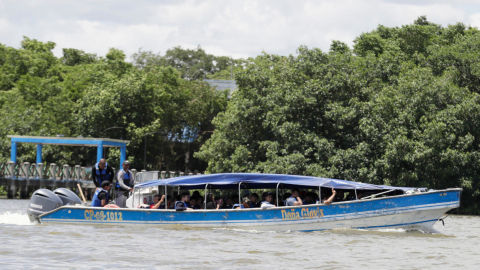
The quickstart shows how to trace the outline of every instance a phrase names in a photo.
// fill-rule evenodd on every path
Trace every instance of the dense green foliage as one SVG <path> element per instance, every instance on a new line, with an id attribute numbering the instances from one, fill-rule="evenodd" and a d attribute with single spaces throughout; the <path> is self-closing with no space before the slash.
<path id="1" fill-rule="evenodd" d="M 212 134 L 202 132 L 214 130 L 211 121 L 218 112 L 224 110 L 227 100 L 227 92 L 215 92 L 206 84 L 199 81 L 182 80 L 180 72 L 170 66 L 153 66 L 147 69 L 140 69 L 125 61 L 126 56 L 122 51 L 112 48 L 104 58 L 75 49 L 64 49 L 62 58 L 55 57 L 52 52 L 55 46 L 52 42 L 45 43 L 25 37 L 19 49 L 4 46 L 0 44 L 0 116 L 3 121 L 0 127 L 0 158 L 2 162 L 10 161 L 10 142 L 6 135 L 54 136 L 61 134 L 67 137 L 104 137 L 130 140 L 127 150 L 127 156 L 133 163 L 133 168 L 143 169 L 144 139 L 148 140 L 147 157 L 148 169 L 177 170 L 202 170 L 206 166 L 189 155 Z M 45 146 L 43 153 L 44 161 L 62 164 L 92 164 L 96 159 L 96 148 Z M 35 162 L 35 144 L 20 144 L 18 148 L 18 162 Z M 111 164 L 118 167 L 119 149 L 109 149 L 107 156 Z M 196 134 L 183 133 L 185 127 L 198 131 L 200 136 L 195 140 Z"/>
<path id="2" fill-rule="evenodd" d="M 462 212 L 480 214 L 480 128 L 478 121 L 480 114 L 480 31 L 460 24 L 443 27 L 429 22 L 421 16 L 414 24 L 391 28 L 380 26 L 374 31 L 360 35 L 355 41 L 353 50 L 341 42 L 334 41 L 329 52 L 303 47 L 298 48 L 298 56 L 282 56 L 265 54 L 236 77 L 239 90 L 234 93 L 225 110 L 214 119 L 216 131 L 195 156 L 208 162 L 208 172 L 256 172 L 310 175 L 398 186 L 417 186 L 437 189 L 459 187 L 464 189 L 462 200 Z"/>

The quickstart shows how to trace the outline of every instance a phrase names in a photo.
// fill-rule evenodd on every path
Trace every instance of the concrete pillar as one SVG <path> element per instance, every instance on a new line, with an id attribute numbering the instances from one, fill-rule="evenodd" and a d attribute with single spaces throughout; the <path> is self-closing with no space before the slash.
<path id="1" fill-rule="evenodd" d="M 161 179 L 165 179 L 166 177 L 166 171 L 161 171 L 160 176 Z"/>
<path id="2" fill-rule="evenodd" d="M 50 178 L 48 179 L 52 180 L 56 180 L 57 177 L 56 176 L 57 164 L 53 163 L 51 163 L 50 166 Z"/>
<path id="3" fill-rule="evenodd" d="M 63 180 L 71 180 L 70 177 L 70 166 L 68 164 L 64 164 L 62 169 L 63 171 Z"/>
<path id="4" fill-rule="evenodd" d="M 85 167 L 81 167 L 80 172 L 80 180 L 86 180 L 86 169 Z"/>
<path id="5" fill-rule="evenodd" d="M 185 173 L 184 172 L 180 172 L 179 175 L 181 177 L 185 175 Z"/>
<path id="6" fill-rule="evenodd" d="M 10 199 L 15 199 L 16 195 L 17 188 L 16 185 L 10 185 L 10 186 L 7 191 L 7 198 Z"/>
<path id="7" fill-rule="evenodd" d="M 7 167 L 7 173 L 8 177 L 13 178 L 15 178 L 15 169 L 16 163 L 14 161 L 10 161 L 6 163 Z"/>
<path id="8" fill-rule="evenodd" d="M 44 169 L 44 164 L 42 163 L 37 163 L 36 170 L 35 169 L 36 174 L 35 172 L 35 177 L 38 179 L 43 179 L 44 177 L 44 173 L 43 175 Z"/>
<path id="9" fill-rule="evenodd" d="M 192 176 L 194 174 L 192 173 L 188 173 L 188 176 Z"/>
<path id="10" fill-rule="evenodd" d="M 134 180 L 136 180 L 137 170 L 136 169 L 132 169 L 130 170 L 132 174 Z"/>
<path id="11" fill-rule="evenodd" d="M 175 177 L 175 173 L 177 172 L 173 171 L 170 171 L 169 174 L 169 178 L 171 178 Z"/>
<path id="12" fill-rule="evenodd" d="M 75 174 L 74 180 L 79 181 L 77 180 L 81 180 L 80 171 L 81 173 L 81 166 L 79 165 L 75 165 L 74 172 L 74 176 Z"/>
<path id="13" fill-rule="evenodd" d="M 28 162 L 24 162 L 22 165 L 22 171 L 21 169 L 22 177 L 28 179 L 30 175 L 30 163 Z"/>
<path id="14" fill-rule="evenodd" d="M 30 169 L 29 178 L 31 179 L 35 179 L 36 175 L 36 164 L 34 163 L 32 164 L 30 164 Z"/>

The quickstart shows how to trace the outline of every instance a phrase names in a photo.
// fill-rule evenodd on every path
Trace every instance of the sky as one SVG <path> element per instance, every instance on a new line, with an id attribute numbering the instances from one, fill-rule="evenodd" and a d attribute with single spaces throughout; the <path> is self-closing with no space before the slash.
<path id="1" fill-rule="evenodd" d="M 295 54 L 298 47 L 302 45 L 328 51 L 332 40 L 340 40 L 352 47 L 354 39 L 362 33 L 374 30 L 379 24 L 390 27 L 400 26 L 410 24 L 421 15 L 426 15 L 429 21 L 445 26 L 459 22 L 480 28 L 480 0 L 420 0 L 318 0 L 312 1 L 288 0 L 217 0 L 210 1 L 178 0 L 174 1 L 142 0 L 129 1 L 123 0 L 85 0 L 81 1 L 47 0 L 0 0 L 0 43 L 17 48 L 24 36 L 46 42 L 51 41 L 56 43 L 55 56 L 62 57 L 62 48 L 73 48 L 103 56 L 113 47 L 123 50 L 129 57 L 140 49 L 164 55 L 167 49 L 179 46 L 192 49 L 201 46 L 208 54 L 231 56 L 235 58 L 255 57 L 263 52 L 284 55 Z"/>

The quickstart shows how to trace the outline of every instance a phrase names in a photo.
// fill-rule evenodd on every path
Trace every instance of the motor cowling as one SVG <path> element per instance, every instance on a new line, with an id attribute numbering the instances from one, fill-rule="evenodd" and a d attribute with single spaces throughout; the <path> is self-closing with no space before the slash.
<path id="1" fill-rule="evenodd" d="M 47 189 L 39 189 L 33 193 L 28 206 L 27 213 L 31 222 L 37 221 L 40 215 L 53 210 L 62 206 L 63 206 L 63 201 L 53 192 Z"/>
<path id="2" fill-rule="evenodd" d="M 68 189 L 64 188 L 58 188 L 52 192 L 59 197 L 62 201 L 64 206 L 65 205 L 69 205 L 82 204 L 81 200 L 80 199 L 75 193 Z"/>

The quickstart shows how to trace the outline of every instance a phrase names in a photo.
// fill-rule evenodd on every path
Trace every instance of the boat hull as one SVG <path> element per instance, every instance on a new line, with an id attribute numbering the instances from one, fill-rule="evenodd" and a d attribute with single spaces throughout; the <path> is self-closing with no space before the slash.
<path id="1" fill-rule="evenodd" d="M 291 207 L 283 207 L 267 209 L 211 210 L 180 211 L 168 210 L 106 208 L 65 206 L 44 214 L 40 216 L 40 222 L 45 223 L 105 224 L 119 224 L 186 225 L 195 227 L 232 228 L 266 231 L 305 231 L 328 230 L 342 228 L 365 229 L 400 228 L 415 230 L 429 230 L 439 218 L 450 209 L 458 208 L 460 204 L 461 189 L 449 189 L 440 191 L 375 199 L 344 202 L 327 205 L 307 205 Z"/>

